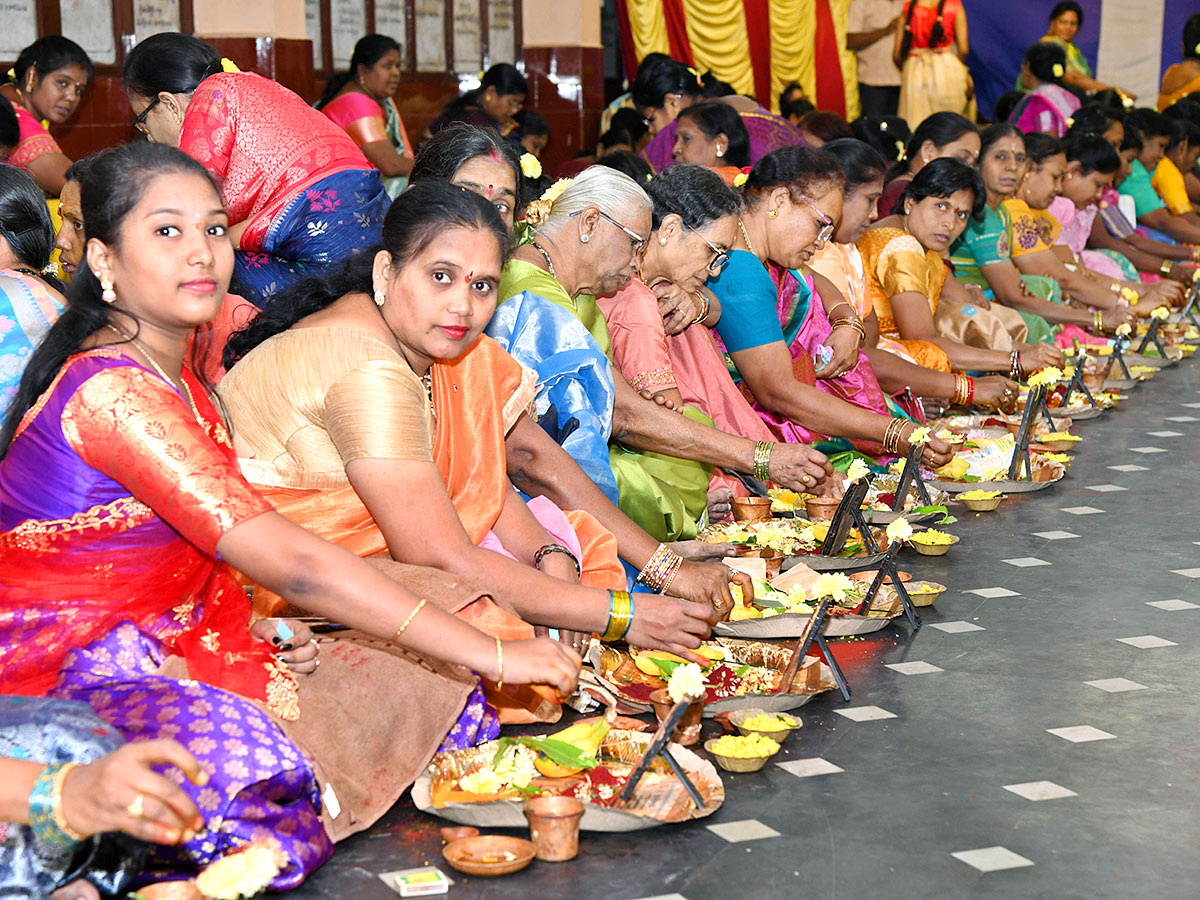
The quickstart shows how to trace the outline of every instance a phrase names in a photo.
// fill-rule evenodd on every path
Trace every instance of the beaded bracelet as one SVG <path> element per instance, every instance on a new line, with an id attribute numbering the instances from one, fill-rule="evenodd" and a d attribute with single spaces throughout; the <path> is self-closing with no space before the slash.
<path id="1" fill-rule="evenodd" d="M 1019 382 L 1023 374 L 1019 350 L 1012 350 L 1010 357 L 1010 381 Z"/>
<path id="2" fill-rule="evenodd" d="M 774 447 L 774 442 L 758 441 L 755 445 L 752 474 L 760 481 L 765 482 L 770 480 L 769 468 L 771 455 Z"/>
<path id="3" fill-rule="evenodd" d="M 48 849 L 57 849 L 85 839 L 84 835 L 71 828 L 66 821 L 62 809 L 62 797 L 63 785 L 67 776 L 79 764 L 75 763 L 49 764 L 40 772 L 29 795 L 29 813 L 31 829 L 37 841 Z"/>
<path id="4" fill-rule="evenodd" d="M 543 558 L 552 553 L 560 553 L 568 556 L 575 567 L 577 578 L 582 576 L 580 561 L 570 549 L 558 543 L 550 543 L 541 547 L 534 555 L 534 567 L 540 571 Z"/>
<path id="5" fill-rule="evenodd" d="M 667 589 L 682 565 L 683 558 L 669 549 L 665 544 L 660 544 L 650 559 L 639 573 L 636 580 L 661 593 Z"/>
<path id="6" fill-rule="evenodd" d="M 633 618 L 633 601 L 631 595 L 624 591 L 610 591 L 610 609 L 608 621 L 605 631 L 601 636 L 601 640 L 605 642 L 612 642 L 620 640 L 625 637 L 631 626 Z"/>

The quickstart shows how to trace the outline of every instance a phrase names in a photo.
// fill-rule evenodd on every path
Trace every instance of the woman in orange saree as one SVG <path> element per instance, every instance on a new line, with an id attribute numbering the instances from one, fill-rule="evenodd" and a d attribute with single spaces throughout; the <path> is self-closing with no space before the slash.
<path id="1" fill-rule="evenodd" d="M 472 262 L 451 266 L 449 258 L 470 260 L 479 236 L 508 235 L 488 200 L 442 181 L 416 184 L 395 202 L 384 223 L 384 248 L 372 259 L 355 260 L 336 281 L 309 282 L 287 310 L 272 311 L 231 342 L 231 358 L 244 354 L 220 385 L 245 471 L 285 515 L 364 555 L 390 554 L 392 559 L 485 578 L 506 610 L 493 610 L 479 627 L 529 630 L 525 622 L 566 629 L 574 642 L 589 632 L 606 632 L 613 591 L 622 591 L 625 581 L 613 537 L 585 513 L 564 513 L 543 498 L 524 503 L 506 476 L 505 435 L 536 425 L 525 413 L 534 396 L 534 377 L 481 332 L 495 309 L 495 288 Z M 704 608 L 663 596 L 637 599 L 628 638 L 644 646 L 678 647 L 687 634 L 707 634 Z M 414 226 L 422 207 L 468 201 L 489 214 L 477 223 L 459 219 L 436 234 Z M 466 298 L 448 295 L 448 283 L 469 286 Z"/>

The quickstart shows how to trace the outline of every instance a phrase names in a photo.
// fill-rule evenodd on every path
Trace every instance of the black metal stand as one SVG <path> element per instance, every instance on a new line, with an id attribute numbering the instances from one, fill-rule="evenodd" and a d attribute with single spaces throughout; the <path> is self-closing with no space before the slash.
<path id="1" fill-rule="evenodd" d="M 1073 374 L 1067 385 L 1062 402 L 1062 408 L 1066 408 L 1073 392 L 1077 390 L 1082 392 L 1087 398 L 1091 407 L 1096 408 L 1098 404 L 1083 380 L 1084 358 L 1077 353 Z"/>
<path id="2" fill-rule="evenodd" d="M 1132 380 L 1133 377 L 1124 358 L 1124 350 L 1127 345 L 1127 340 L 1119 335 L 1115 339 L 1111 356 L 1112 363 L 1119 365 L 1123 374 L 1126 379 Z"/>
<path id="3" fill-rule="evenodd" d="M 1029 445 L 1032 435 L 1034 417 L 1039 406 L 1054 428 L 1054 423 L 1046 402 L 1047 388 L 1044 384 L 1029 389 L 1016 440 L 1013 456 L 1008 473 L 1009 480 L 1018 480 L 1023 467 L 1029 474 L 1029 478 L 1032 479 L 1032 467 L 1029 452 Z M 1077 365 L 1076 372 L 1080 371 Z"/>
<path id="4" fill-rule="evenodd" d="M 1143 354 L 1149 343 L 1153 343 L 1164 361 L 1168 360 L 1167 351 L 1158 334 L 1161 323 L 1159 319 L 1153 319 L 1146 334 L 1135 352 Z"/>
<path id="5" fill-rule="evenodd" d="M 701 794 L 668 749 L 670 738 L 690 705 L 689 701 L 685 700 L 675 704 L 668 715 L 661 723 L 645 754 L 631 774 L 629 780 L 619 796 L 619 800 L 623 805 L 629 801 L 642 777 L 649 768 L 656 756 L 662 756 L 672 771 L 681 782 L 698 809 L 706 808 Z"/>
<path id="6" fill-rule="evenodd" d="M 909 487 L 915 482 L 915 486 L 922 505 L 929 506 L 931 501 L 928 491 L 920 472 L 920 461 L 923 451 L 923 445 L 918 444 L 911 447 L 905 461 L 905 465 L 898 482 L 891 508 L 893 512 L 902 512 L 904 503 L 906 500 Z"/>
<path id="7" fill-rule="evenodd" d="M 1181 313 L 1180 321 L 1186 318 L 1191 322 L 1194 327 L 1200 328 L 1200 324 L 1195 315 L 1200 297 L 1200 281 L 1194 284 L 1189 292 L 1187 301 Z"/>
<path id="8" fill-rule="evenodd" d="M 819 647 L 832 673 L 843 698 L 847 703 L 851 698 L 851 691 L 845 676 L 830 649 L 823 632 L 829 609 L 833 601 L 831 597 L 826 597 L 821 601 L 811 617 L 809 624 L 799 646 L 798 652 L 802 662 L 814 642 Z M 784 686 L 785 690 L 791 686 Z"/>

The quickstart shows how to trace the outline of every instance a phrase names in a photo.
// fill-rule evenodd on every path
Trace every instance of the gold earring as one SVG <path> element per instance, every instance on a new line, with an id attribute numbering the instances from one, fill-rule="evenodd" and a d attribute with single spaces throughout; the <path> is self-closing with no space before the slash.
<path id="1" fill-rule="evenodd" d="M 107 304 L 111 304 L 116 301 L 117 297 L 113 283 L 108 277 L 99 278 L 102 291 L 101 299 Z"/>
<path id="2" fill-rule="evenodd" d="M 778 211 L 775 209 L 770 209 L 767 214 L 769 218 L 773 219 L 777 217 Z"/>
<path id="3" fill-rule="evenodd" d="M 384 293 L 381 289 L 375 289 L 373 298 L 376 305 L 381 308 L 384 306 L 386 299 Z"/>

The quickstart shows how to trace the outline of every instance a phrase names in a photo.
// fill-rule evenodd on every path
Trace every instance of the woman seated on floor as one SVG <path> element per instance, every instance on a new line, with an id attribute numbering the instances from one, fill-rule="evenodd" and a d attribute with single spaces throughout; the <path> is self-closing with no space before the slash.
<path id="1" fill-rule="evenodd" d="M 394 561 L 435 567 L 459 576 L 477 575 L 493 586 L 497 597 L 519 616 L 492 626 L 503 633 L 532 633 L 526 622 L 571 630 L 569 639 L 580 645 L 588 632 L 605 633 L 614 591 L 625 589 L 614 538 L 587 513 L 565 513 L 543 497 L 524 503 L 506 474 L 505 436 L 515 429 L 537 428 L 527 413 L 536 393 L 533 375 L 482 333 L 493 311 L 500 268 L 491 269 L 490 247 L 507 240 L 507 231 L 487 200 L 442 181 L 416 183 L 393 206 L 385 220 L 383 249 L 372 258 L 356 259 L 337 280 L 308 282 L 285 311 L 264 314 L 230 343 L 231 357 L 240 357 L 222 383 L 221 395 L 230 416 L 244 473 L 285 515 L 364 556 L 388 554 Z M 638 644 L 677 651 L 708 631 L 712 608 L 672 598 L 649 596 L 637 603 L 629 637 Z"/>
<path id="2" fill-rule="evenodd" d="M 917 364 L 899 342 L 880 335 L 878 320 L 868 294 L 862 255 L 855 244 L 874 220 L 887 166 L 882 156 L 867 143 L 854 139 L 840 139 L 821 148 L 839 160 L 846 180 L 842 213 L 832 239 L 816 253 L 810 262 L 812 270 L 827 279 L 858 316 L 866 332 L 861 346 L 880 384 L 909 415 L 923 416 L 920 406 L 912 396 L 934 398 L 992 409 L 1008 409 L 1015 406 L 1018 385 L 1001 376 L 986 376 L 972 378 L 961 372 L 944 372 Z M 844 335 L 858 337 L 853 329 L 841 329 Z M 836 333 L 826 341 L 832 348 L 838 337 Z"/>
<path id="3" fill-rule="evenodd" d="M 1124 114 L 1097 103 L 1084 104 L 1074 117 L 1075 121 L 1067 135 L 1068 139 L 1081 134 L 1093 134 L 1103 137 L 1118 153 L 1121 165 L 1114 177 L 1113 184 L 1103 188 L 1087 244 L 1090 249 L 1113 257 L 1127 259 L 1140 271 L 1158 274 L 1175 281 L 1190 285 L 1195 268 L 1185 263 L 1192 261 L 1193 251 L 1187 246 L 1155 240 L 1139 232 L 1120 209 L 1120 195 L 1116 187 L 1129 175 L 1133 161 L 1144 145 L 1132 131 L 1127 137 L 1123 122 Z"/>
<path id="4" fill-rule="evenodd" d="M 663 316 L 659 303 L 680 292 L 696 293 L 709 275 L 720 273 L 734 242 L 742 203 L 738 193 L 726 186 L 719 175 L 697 165 L 680 164 L 655 176 L 644 188 L 653 202 L 652 231 L 638 268 L 638 276 L 614 294 L 598 298 L 612 341 L 612 362 L 632 388 L 651 392 L 677 411 L 693 406 L 713 421 L 716 429 L 756 441 L 772 442 L 775 438 L 735 386 L 708 328 L 721 317 L 720 304 L 709 294 L 704 294 L 700 310 L 691 320 Z M 721 491 L 744 497 L 748 492 L 743 482 L 717 468 L 709 486 L 710 493 Z"/>
<path id="5" fill-rule="evenodd" d="M 1136 315 L 1147 315 L 1158 306 L 1178 301 L 1182 295 L 1182 286 L 1175 282 L 1163 281 L 1148 286 L 1110 269 L 1108 274 L 1089 271 L 1063 244 L 1055 247 L 1062 225 L 1047 209 L 1060 194 L 1069 167 L 1063 143 L 1045 134 L 1032 134 L 1025 137 L 1027 169 L 1015 195 L 1002 203 L 1013 260 L 1022 273 L 1047 276 L 1059 282 L 1068 295 L 1100 310 L 1128 305 Z M 1082 175 L 1075 171 L 1071 180 L 1078 178 L 1083 186 Z"/>
<path id="6" fill-rule="evenodd" d="M 729 568 L 719 563 L 702 560 L 732 554 L 733 547 L 696 541 L 665 546 L 616 507 L 617 489 L 609 463 L 607 441 L 612 422 L 614 386 L 609 361 L 580 322 L 565 310 L 543 298 L 527 294 L 498 308 L 487 331 L 517 359 L 537 373 L 536 420 L 540 428 L 513 428 L 505 438 L 508 476 L 529 497 L 544 497 L 561 508 L 587 510 L 615 537 L 619 554 L 630 575 L 651 588 L 725 610 L 731 602 Z M 523 177 L 521 165 L 510 143 L 491 130 L 459 126 L 440 131 L 423 149 L 412 172 L 411 184 L 444 180 L 488 198 L 511 230 L 514 204 Z M 669 563 L 670 578 L 652 577 L 660 564 Z M 753 589 L 747 576 L 733 575 L 744 591 Z"/>
<path id="7" fill-rule="evenodd" d="M 220 196 L 206 171 L 186 154 L 161 144 L 133 143 L 100 157 L 83 176 L 82 203 L 88 230 L 86 263 L 73 282 L 70 304 L 30 361 L 0 437 L 0 691 L 86 701 L 129 741 L 169 737 L 186 746 L 208 774 L 207 783 L 180 785 L 206 817 L 207 827 L 173 835 L 175 846 L 152 849 L 151 865 L 165 874 L 187 873 L 264 834 L 276 837 L 288 863 L 271 885 L 278 890 L 294 887 L 332 855 L 333 842 L 369 826 L 392 805 L 440 746 L 458 748 L 497 736 L 499 723 L 484 701 L 478 673 L 495 682 L 547 684 L 564 696 L 575 687 L 580 658 L 559 643 L 543 640 L 501 642 L 449 613 L 473 602 L 491 603 L 476 585 L 412 567 L 403 584 L 286 520 L 240 475 L 226 429 L 199 381 L 182 364 L 186 339 L 220 306 L 234 265 Z M 361 630 L 318 645 L 301 622 L 251 621 L 251 608 L 233 568 L 303 609 Z M 498 234 L 474 260 L 481 278 L 498 278 L 504 243 Z M 128 796 L 130 817 L 158 816 L 150 801 Z"/>
<path id="8" fill-rule="evenodd" d="M 985 322 L 983 327 L 972 328 L 969 320 L 987 313 L 986 300 L 970 296 L 948 270 L 943 257 L 972 216 L 978 215 L 987 198 L 978 172 L 956 159 L 937 159 L 925 166 L 909 185 L 901 199 L 900 212 L 875 223 L 857 242 L 866 268 L 869 292 L 879 320 L 880 333 L 901 342 L 920 363 L 946 371 L 953 369 L 992 372 L 1008 372 L 1014 381 L 1023 373 L 1062 363 L 1062 354 L 1051 345 L 1040 343 L 1032 346 L 1012 341 L 1005 322 Z M 940 306 L 951 300 L 964 315 L 939 326 L 936 320 Z M 999 349 L 969 345 L 945 334 L 948 324 L 967 337 L 999 345 Z"/>
<path id="9" fill-rule="evenodd" d="M 907 453 L 916 423 L 886 414 L 883 395 L 867 363 L 854 354 L 854 366 L 863 366 L 861 383 L 851 402 L 815 387 L 817 361 L 802 339 L 810 314 L 825 319 L 825 312 L 813 290 L 811 278 L 800 271 L 833 232 L 835 219 L 841 215 L 844 177 L 840 163 L 827 153 L 809 148 L 791 147 L 771 152 L 754 166 L 742 188 L 744 204 L 733 254 L 718 276 L 710 276 L 708 286 L 722 305 L 721 319 L 715 324 L 732 374 L 747 392 L 757 413 L 781 440 L 806 442 L 827 436 L 846 437 L 871 456 L 894 456 Z M 927 461 L 939 466 L 949 458 L 949 448 L 935 438 L 925 448 Z M 857 332 L 863 327 L 854 314 L 834 321 Z M 830 324 L 826 318 L 824 328 L 810 327 L 813 335 L 828 335 Z"/>
<path id="10" fill-rule="evenodd" d="M 508 304 L 519 303 L 527 317 L 527 327 L 544 335 L 526 363 L 538 367 L 540 355 L 559 352 L 560 337 L 573 349 L 609 357 L 612 339 L 594 296 L 616 292 L 631 281 L 650 230 L 651 202 L 643 190 L 627 176 L 599 164 L 588 169 L 566 187 L 560 184 L 528 207 L 527 221 L 538 223 L 531 242 L 518 248 L 506 266 L 501 286 L 502 314 Z M 583 418 L 612 423 L 610 461 L 622 507 L 644 529 L 663 540 L 695 537 L 702 524 L 712 466 L 744 473 L 770 473 L 771 479 L 798 490 L 811 490 L 827 476 L 825 456 L 802 445 L 756 446 L 756 442 L 716 430 L 697 409 L 680 416 L 642 397 L 614 370 L 603 391 L 578 399 Z M 549 306 L 564 309 L 587 328 L 587 336 L 560 327 Z M 694 319 L 699 308 L 692 300 L 682 318 Z"/>
<path id="11" fill-rule="evenodd" d="M 978 167 L 987 193 L 981 218 L 972 218 L 950 251 L 956 279 L 965 284 L 974 284 L 985 290 L 990 300 L 1016 310 L 1026 322 L 1032 337 L 1050 337 L 1047 323 L 1078 326 L 1068 333 L 1068 337 L 1081 337 L 1079 329 L 1091 329 L 1096 321 L 1091 312 L 1063 303 L 1063 284 L 1048 275 L 1023 274 L 1014 262 L 1014 256 L 1028 251 L 1026 247 L 1014 248 L 1008 209 L 1002 204 L 1017 192 L 1026 174 L 1025 136 L 1016 126 L 1004 123 L 990 126 L 983 131 Z M 1111 333 L 1121 324 L 1134 318 L 1132 313 L 1116 306 L 1109 294 L 1089 280 L 1079 278 L 1080 287 L 1074 297 L 1095 300 L 1105 330 Z"/>

